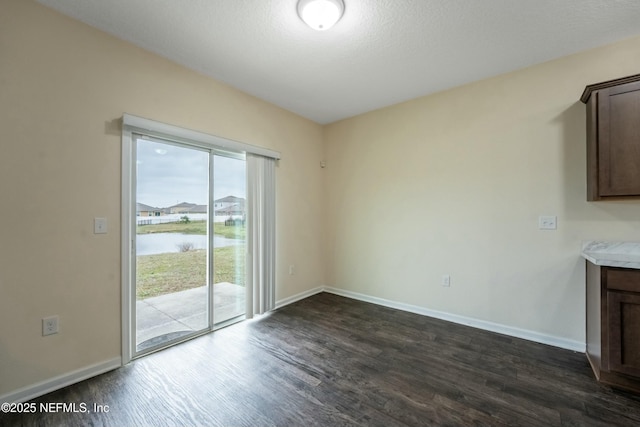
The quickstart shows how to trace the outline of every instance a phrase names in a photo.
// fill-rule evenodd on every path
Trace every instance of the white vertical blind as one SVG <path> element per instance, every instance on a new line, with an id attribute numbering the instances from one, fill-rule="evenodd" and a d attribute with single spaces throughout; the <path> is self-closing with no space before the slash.
<path id="1" fill-rule="evenodd" d="M 247 299 L 246 318 L 252 318 L 254 314 L 262 314 L 273 309 L 275 305 L 275 159 L 247 153 L 246 159 L 247 181 L 247 254 L 246 284 Z"/>

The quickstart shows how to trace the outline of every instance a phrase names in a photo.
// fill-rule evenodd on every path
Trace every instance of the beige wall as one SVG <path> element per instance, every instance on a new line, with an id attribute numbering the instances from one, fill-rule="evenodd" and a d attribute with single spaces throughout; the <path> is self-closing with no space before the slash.
<path id="1" fill-rule="evenodd" d="M 0 395 L 120 356 L 120 216 L 121 156 L 120 119 L 124 112 L 280 151 L 283 155 L 277 171 L 278 240 L 277 245 L 277 299 L 286 298 L 324 284 L 323 229 L 321 195 L 323 183 L 319 162 L 323 156 L 321 126 L 245 94 L 70 19 L 28 0 L 1 0 L 0 5 L 0 200 Z M 41 317 L 60 315 L 60 334 L 41 337 Z M 109 234 L 93 235 L 93 217 L 107 217 Z M 288 264 L 296 264 L 296 276 L 288 276 Z"/>
<path id="2" fill-rule="evenodd" d="M 586 203 L 585 158 L 585 107 L 578 100 L 586 84 L 638 73 L 640 69 L 640 37 L 358 116 L 325 127 L 327 221 L 329 225 L 327 249 L 327 285 L 348 291 L 520 329 L 563 340 L 585 342 L 584 262 L 579 256 L 582 239 L 640 240 L 640 201 Z M 558 215 L 558 231 L 538 231 L 538 215 Z M 451 288 L 442 288 L 440 283 L 442 274 L 451 274 Z"/>

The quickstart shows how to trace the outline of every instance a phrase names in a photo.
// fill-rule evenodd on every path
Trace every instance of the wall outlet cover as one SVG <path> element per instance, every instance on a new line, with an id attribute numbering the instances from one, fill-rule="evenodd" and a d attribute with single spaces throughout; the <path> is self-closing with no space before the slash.
<path id="1" fill-rule="evenodd" d="M 59 316 L 51 316 L 42 319 L 42 335 L 45 336 L 55 334 L 59 332 L 58 321 L 59 323 Z"/>
<path id="2" fill-rule="evenodd" d="M 555 216 L 540 216 L 539 219 L 539 229 L 544 230 L 556 230 L 557 228 L 557 217 Z"/>

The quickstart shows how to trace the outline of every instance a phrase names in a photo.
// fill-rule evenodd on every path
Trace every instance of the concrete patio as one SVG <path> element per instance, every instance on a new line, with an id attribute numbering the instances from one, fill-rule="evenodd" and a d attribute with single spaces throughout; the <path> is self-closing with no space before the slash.
<path id="1" fill-rule="evenodd" d="M 207 309 L 207 290 L 205 286 L 169 294 L 136 301 L 137 325 L 137 350 L 140 351 L 207 327 L 208 320 Z M 245 313 L 246 300 L 245 293 L 245 287 L 226 282 L 214 283 L 214 323 L 220 323 Z"/>

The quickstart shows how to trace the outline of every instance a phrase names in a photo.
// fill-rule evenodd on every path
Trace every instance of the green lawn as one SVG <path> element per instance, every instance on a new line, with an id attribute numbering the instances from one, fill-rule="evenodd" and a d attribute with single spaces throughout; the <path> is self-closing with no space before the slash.
<path id="1" fill-rule="evenodd" d="M 137 234 L 164 233 L 200 234 L 202 235 L 206 235 L 207 228 L 206 221 L 191 221 L 188 223 L 180 223 L 182 222 L 148 225 L 138 225 L 136 230 Z M 246 234 L 246 227 L 242 226 L 225 226 L 223 222 L 219 223 L 214 223 L 214 234 L 233 239 L 244 239 Z"/>
<path id="2" fill-rule="evenodd" d="M 206 250 L 191 250 L 193 251 L 138 256 L 136 267 L 137 298 L 142 299 L 167 294 L 206 285 Z M 244 286 L 245 245 L 218 248 L 214 249 L 214 283 L 229 282 Z"/>

